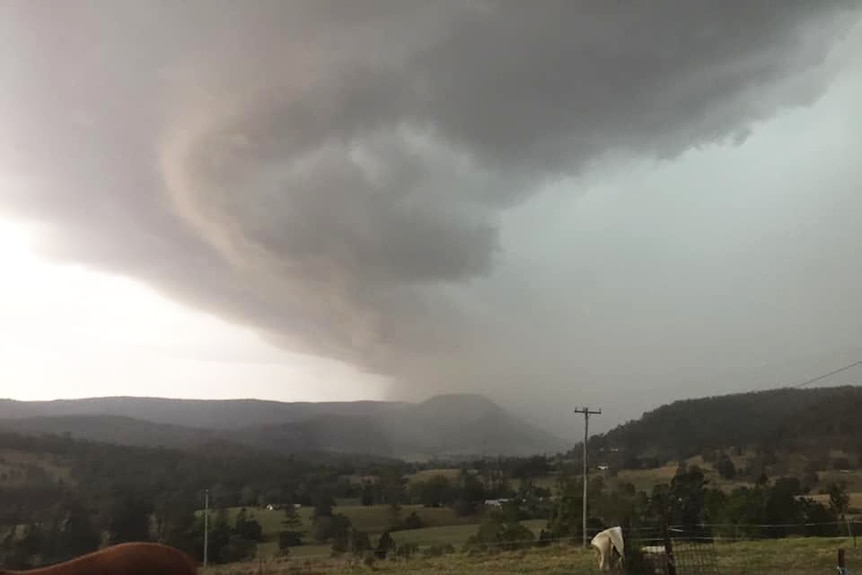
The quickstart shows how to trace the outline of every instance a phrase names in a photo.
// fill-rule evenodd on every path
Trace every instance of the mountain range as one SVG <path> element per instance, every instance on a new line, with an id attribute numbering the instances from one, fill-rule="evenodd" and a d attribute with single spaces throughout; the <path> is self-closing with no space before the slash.
<path id="1" fill-rule="evenodd" d="M 434 397 L 419 404 L 379 401 L 296 403 L 255 400 L 188 400 L 157 398 L 115 397 L 29 402 L 0 399 L 0 430 L 31 434 L 69 434 L 76 438 L 138 446 L 193 447 L 216 441 L 233 443 L 284 454 L 311 452 L 343 453 L 417 459 L 494 455 L 523 455 L 560 452 L 570 447 L 563 440 L 523 421 L 482 395 L 453 394 Z"/>

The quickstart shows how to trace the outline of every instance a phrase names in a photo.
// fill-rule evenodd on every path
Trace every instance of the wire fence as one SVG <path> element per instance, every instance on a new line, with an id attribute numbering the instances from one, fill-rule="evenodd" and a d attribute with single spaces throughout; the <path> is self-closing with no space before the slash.
<path id="1" fill-rule="evenodd" d="M 862 551 L 853 535 L 859 532 L 860 522 L 842 521 L 836 522 L 769 525 L 745 525 L 746 529 L 736 530 L 740 526 L 724 524 L 701 525 L 686 529 L 678 527 L 662 528 L 636 528 L 624 533 L 625 543 L 624 572 L 633 575 L 717 575 L 723 572 L 719 566 L 727 563 L 727 559 L 738 552 L 735 543 L 765 541 L 775 541 L 788 538 L 805 538 L 814 529 L 832 528 L 835 536 L 826 538 L 835 541 L 835 561 L 839 575 L 862 575 Z M 774 565 L 769 573 L 780 573 Z"/>
<path id="2" fill-rule="evenodd" d="M 690 528 L 672 526 L 666 530 L 653 526 L 624 528 L 625 552 L 621 570 L 630 575 L 734 575 L 728 570 L 722 571 L 721 566 L 737 543 L 775 540 L 809 532 L 813 528 L 830 528 L 839 535 L 830 553 L 839 549 L 839 542 L 847 546 L 845 570 L 839 575 L 862 575 L 862 549 L 853 547 L 852 538 L 848 538 L 848 529 L 857 534 L 862 532 L 862 522 L 835 522 L 756 525 L 708 524 Z M 250 563 L 245 570 L 229 569 L 235 575 L 249 575 L 285 572 L 302 572 L 326 564 L 333 568 L 343 564 L 361 562 L 361 557 L 354 557 L 349 551 L 335 557 L 329 552 L 298 555 L 280 560 L 266 560 L 262 563 Z M 507 551 L 547 545 L 581 547 L 582 535 L 576 534 L 569 536 L 483 543 L 483 552 Z M 433 541 L 420 545 L 413 545 L 413 550 L 409 556 L 398 556 L 393 549 L 388 557 L 409 563 L 414 558 L 426 557 L 425 551 L 436 545 Z M 465 550 L 460 545 L 450 547 L 446 554 Z M 397 541 L 399 532 L 393 532 L 392 536 Z M 835 573 L 837 558 L 831 569 Z M 590 538 L 597 533 L 590 532 Z"/>
<path id="3" fill-rule="evenodd" d="M 855 547 L 839 548 L 837 555 L 838 571 L 838 575 L 862 575 L 862 548 Z"/>

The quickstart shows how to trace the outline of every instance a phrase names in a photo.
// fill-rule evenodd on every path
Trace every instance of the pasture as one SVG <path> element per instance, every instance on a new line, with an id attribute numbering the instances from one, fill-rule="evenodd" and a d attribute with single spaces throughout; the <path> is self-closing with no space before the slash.
<path id="1" fill-rule="evenodd" d="M 576 546 L 563 545 L 522 551 L 474 555 L 459 553 L 437 557 L 415 557 L 408 560 L 388 560 L 375 562 L 372 568 L 353 558 L 306 558 L 298 556 L 282 560 L 265 560 L 211 567 L 206 571 L 215 575 L 284 575 L 291 573 L 314 573 L 322 575 L 339 573 L 378 573 L 431 575 L 439 573 L 480 574 L 539 574 L 548 575 L 578 573 L 599 573 L 594 552 Z M 837 548 L 842 547 L 847 550 L 847 567 L 854 573 L 862 572 L 862 549 L 854 548 L 852 539 L 842 538 L 789 539 L 726 543 L 717 543 L 714 548 L 719 572 L 726 575 L 813 575 L 835 573 Z"/>
<path id="2" fill-rule="evenodd" d="M 457 548 L 463 545 L 469 537 L 477 532 L 479 524 L 482 520 L 482 516 L 458 517 L 451 508 L 429 508 L 417 505 L 403 505 L 399 514 L 402 519 L 414 512 L 421 518 L 424 528 L 391 532 L 397 543 L 415 543 L 422 547 L 451 544 Z M 333 512 L 344 515 L 350 519 L 354 527 L 369 534 L 374 544 L 381 533 L 387 530 L 391 524 L 391 507 L 380 505 L 371 506 L 349 505 L 333 507 Z M 278 533 L 282 530 L 283 510 L 273 510 L 246 508 L 248 512 L 263 526 L 264 542 L 258 546 L 258 556 L 267 558 L 276 556 L 278 551 L 277 542 Z M 317 545 L 310 538 L 313 511 L 312 507 L 303 507 L 297 511 L 302 521 L 304 534 L 304 545 L 291 548 L 290 552 L 293 557 L 328 556 L 330 551 L 330 545 Z M 537 534 L 546 524 L 545 519 L 523 522 Z M 232 522 L 241 508 L 237 507 L 228 509 L 228 519 Z"/>
<path id="3" fill-rule="evenodd" d="M 422 470 L 407 476 L 408 483 L 413 483 L 419 481 L 425 481 L 436 476 L 442 476 L 454 482 L 460 477 L 461 470 L 456 468 L 436 468 L 432 469 Z"/>
<path id="4" fill-rule="evenodd" d="M 461 548 L 469 537 L 476 533 L 483 517 L 458 517 L 451 508 L 430 508 L 417 505 L 403 505 L 398 515 L 402 520 L 414 512 L 420 517 L 423 527 L 419 529 L 394 531 L 392 535 L 397 543 L 413 543 L 424 549 L 433 546 L 451 545 L 457 549 Z M 333 512 L 347 516 L 355 528 L 369 534 L 374 545 L 381 533 L 389 529 L 393 522 L 392 510 L 385 505 L 362 506 L 353 501 L 344 501 L 334 507 Z M 630 482 L 639 490 L 650 492 L 654 485 L 670 482 L 677 469 L 677 465 L 667 465 L 658 468 L 638 470 L 621 470 L 612 476 L 596 471 L 593 475 L 604 475 L 606 486 L 612 490 L 616 483 Z M 249 512 L 262 524 L 265 541 L 258 546 L 258 556 L 268 560 L 278 556 L 277 540 L 284 516 L 284 511 L 249 508 Z M 294 559 L 307 558 L 316 560 L 329 557 L 330 546 L 315 544 L 310 536 L 313 511 L 312 507 L 303 507 L 297 511 L 304 529 L 303 545 L 291 549 L 290 554 Z M 704 467 L 711 484 L 727 490 L 746 483 L 739 481 L 722 480 L 708 465 Z M 425 480 L 436 475 L 455 477 L 459 471 L 455 469 L 433 469 L 411 476 L 412 481 Z M 862 506 L 862 492 L 850 493 L 850 516 L 858 515 Z M 546 524 L 545 520 L 533 520 L 524 523 L 537 534 Z M 535 483 L 554 487 L 557 479 L 552 475 L 538 479 Z M 828 495 L 812 494 L 813 499 L 828 503 Z M 836 474 L 835 476 L 859 478 L 858 472 Z M 240 508 L 231 508 L 228 519 L 232 520 Z M 700 458 L 693 458 L 691 464 L 704 464 Z M 825 472 L 823 476 L 831 478 L 833 473 Z"/>
<path id="5" fill-rule="evenodd" d="M 862 492 L 857 492 L 853 493 L 849 493 L 849 515 L 854 516 L 862 516 Z M 829 496 L 825 494 L 808 495 L 813 500 L 828 504 L 829 500 Z"/>
<path id="6" fill-rule="evenodd" d="M 333 512 L 344 515 L 348 518 L 356 529 L 372 534 L 379 534 L 388 529 L 391 524 L 392 514 L 389 506 L 381 505 L 365 506 L 357 505 L 337 506 L 333 507 Z M 402 519 L 414 512 L 419 516 L 424 527 L 440 527 L 478 523 L 482 519 L 474 517 L 459 518 L 451 508 L 430 508 L 417 505 L 402 505 L 399 514 Z M 281 523 L 284 518 L 284 510 L 276 510 L 270 511 L 265 509 L 247 508 L 247 512 L 251 513 L 261 524 L 265 534 L 277 534 L 281 529 Z M 312 523 L 313 507 L 298 508 L 298 514 L 307 533 Z M 233 521 L 241 507 L 229 508 L 229 520 Z"/>
<path id="7" fill-rule="evenodd" d="M 10 449 L 1 449 L 0 454 L 0 487 L 16 487 L 33 480 L 33 474 L 38 474 L 54 482 L 62 481 L 69 485 L 72 481 L 71 470 L 61 461 L 59 457 Z"/>

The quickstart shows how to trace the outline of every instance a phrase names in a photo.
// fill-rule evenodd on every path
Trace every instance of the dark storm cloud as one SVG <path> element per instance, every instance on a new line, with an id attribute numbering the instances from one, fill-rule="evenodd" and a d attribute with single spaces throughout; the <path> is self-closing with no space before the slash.
<path id="1" fill-rule="evenodd" d="M 55 256 L 141 277 L 173 295 L 256 328 L 283 345 L 338 358 L 411 382 L 434 385 L 426 355 L 453 359 L 446 377 L 471 376 L 470 344 L 483 345 L 483 320 L 451 290 L 490 273 L 499 254 L 499 213 L 528 198 L 551 180 L 576 175 L 608 155 L 671 157 L 696 145 L 743 136 L 751 123 L 770 117 L 783 107 L 809 104 L 822 92 L 830 71 L 819 64 L 859 16 L 855 2 L 662 2 L 640 3 L 441 1 L 424 3 L 316 0 L 308 2 L 5 2 L 0 10 L 0 120 L 7 128 L 0 163 L 25 183 L 0 192 L 0 209 L 45 223 L 44 251 Z"/>

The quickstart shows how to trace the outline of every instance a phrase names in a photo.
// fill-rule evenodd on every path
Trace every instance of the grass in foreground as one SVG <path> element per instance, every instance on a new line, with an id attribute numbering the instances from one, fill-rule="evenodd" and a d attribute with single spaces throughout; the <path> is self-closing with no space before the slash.
<path id="1" fill-rule="evenodd" d="M 308 559 L 297 557 L 286 560 L 241 563 L 210 568 L 206 572 L 218 575 L 285 575 L 293 573 L 318 574 L 323 575 L 339 573 L 351 574 L 368 573 L 415 574 L 422 575 L 455 573 L 468 575 L 491 574 L 540 574 L 549 575 L 577 573 L 599 573 L 594 551 L 566 545 L 518 552 L 508 552 L 489 555 L 471 555 L 460 553 L 441 557 L 427 558 L 418 557 L 407 561 L 377 561 L 370 567 L 355 559 Z M 847 565 L 851 572 L 862 572 L 862 548 L 853 548 L 853 540 L 846 538 L 794 538 L 790 539 L 716 544 L 714 549 L 721 574 L 729 575 L 813 575 L 835 573 L 837 548 L 842 547 L 847 550 Z"/>

